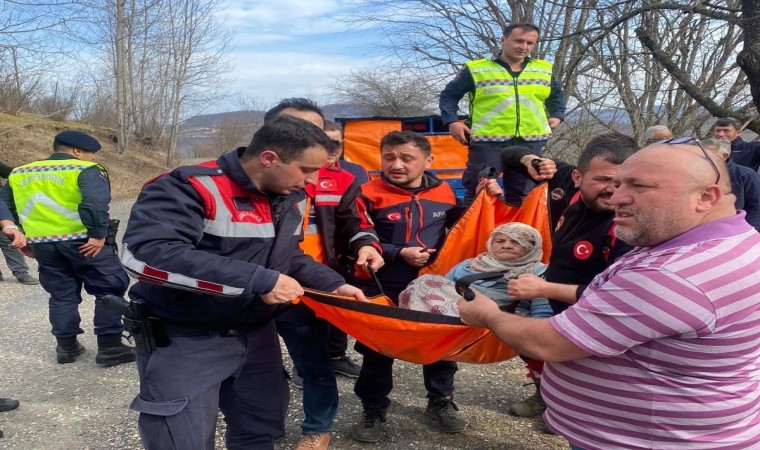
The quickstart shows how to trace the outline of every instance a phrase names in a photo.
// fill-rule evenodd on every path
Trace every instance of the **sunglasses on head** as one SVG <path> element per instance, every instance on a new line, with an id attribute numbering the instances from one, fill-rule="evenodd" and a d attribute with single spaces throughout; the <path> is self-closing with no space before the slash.
<path id="1" fill-rule="evenodd" d="M 720 180 L 720 172 L 718 168 L 708 153 L 708 151 L 697 137 L 681 137 L 679 138 L 674 138 L 655 142 L 654 144 L 666 144 L 670 145 L 683 144 L 688 144 L 693 143 L 697 145 L 701 150 L 704 156 L 712 167 L 716 174 L 716 179 L 715 184 L 718 184 Z"/>

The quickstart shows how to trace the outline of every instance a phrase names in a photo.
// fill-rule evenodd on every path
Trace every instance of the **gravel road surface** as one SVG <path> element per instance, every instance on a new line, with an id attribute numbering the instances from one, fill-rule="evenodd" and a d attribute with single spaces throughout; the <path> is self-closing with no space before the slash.
<path id="1" fill-rule="evenodd" d="M 40 286 L 25 286 L 17 283 L 2 260 L 0 266 L 6 280 L 0 284 L 0 396 L 20 399 L 21 405 L 17 410 L 0 413 L 0 427 L 6 436 L 0 440 L 0 449 L 80 450 L 85 449 L 142 449 L 137 429 L 137 414 L 127 408 L 137 391 L 138 381 L 134 363 L 107 368 L 96 367 L 94 359 L 97 348 L 92 329 L 93 298 L 85 294 L 80 309 L 84 333 L 79 340 L 88 349 L 74 364 L 58 365 L 55 361 L 55 341 L 49 330 L 46 293 Z M 564 450 L 569 447 L 563 438 L 542 433 L 538 420 L 511 417 L 506 412 L 508 404 L 531 394 L 532 386 L 525 386 L 524 370 L 520 360 L 516 358 L 507 362 L 489 365 L 460 364 L 457 380 L 456 402 L 470 425 L 464 433 L 453 435 L 438 433 L 424 417 L 425 395 L 420 366 L 396 361 L 392 404 L 389 410 L 388 435 L 378 444 L 355 443 L 350 436 L 351 425 L 360 417 L 361 407 L 353 392 L 353 380 L 339 376 L 340 406 L 330 449 L 535 449 Z M 276 449 L 292 449 L 300 438 L 301 391 L 293 390 L 287 425 L 287 435 L 277 443 Z M 124 227 L 131 203 L 129 199 L 112 204 L 112 216 L 121 219 Z M 220 421 L 217 437 L 217 449 L 225 449 L 221 435 L 224 424 Z M 32 273 L 37 271 L 35 261 L 28 260 Z"/>

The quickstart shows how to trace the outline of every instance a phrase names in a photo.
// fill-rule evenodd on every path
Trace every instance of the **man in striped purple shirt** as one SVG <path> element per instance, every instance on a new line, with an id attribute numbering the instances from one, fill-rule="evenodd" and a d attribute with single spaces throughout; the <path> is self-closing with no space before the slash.
<path id="1" fill-rule="evenodd" d="M 697 147 L 686 145 L 654 145 L 641 150 L 623 163 L 616 176 L 617 189 L 610 201 L 615 207 L 616 236 L 637 247 L 595 278 L 577 304 L 552 319 L 525 318 L 501 312 L 479 293 L 473 302 L 460 301 L 461 319 L 470 325 L 487 327 L 519 352 L 547 362 L 541 392 L 548 406 L 544 418 L 550 428 L 568 439 L 573 449 L 760 449 L 760 240 L 760 236 L 744 219 L 744 212 L 736 212 L 727 169 L 722 161 Z"/>

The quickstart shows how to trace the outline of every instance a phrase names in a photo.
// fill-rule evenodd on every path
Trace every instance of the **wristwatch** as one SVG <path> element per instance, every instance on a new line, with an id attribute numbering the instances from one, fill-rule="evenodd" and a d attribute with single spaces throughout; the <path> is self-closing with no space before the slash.
<path id="1" fill-rule="evenodd" d="M 19 227 L 15 225 L 6 225 L 1 228 L 1 231 L 12 230 L 19 230 Z"/>

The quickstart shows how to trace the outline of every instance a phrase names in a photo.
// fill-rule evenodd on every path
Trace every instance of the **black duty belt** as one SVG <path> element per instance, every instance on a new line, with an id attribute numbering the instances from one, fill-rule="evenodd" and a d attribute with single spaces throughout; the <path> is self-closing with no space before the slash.
<path id="1" fill-rule="evenodd" d="M 189 324 L 185 324 L 161 321 L 158 327 L 163 334 L 168 337 L 186 337 L 207 336 L 218 335 L 225 337 L 239 336 L 251 330 L 240 328 L 206 327 L 200 326 L 194 326 Z"/>

